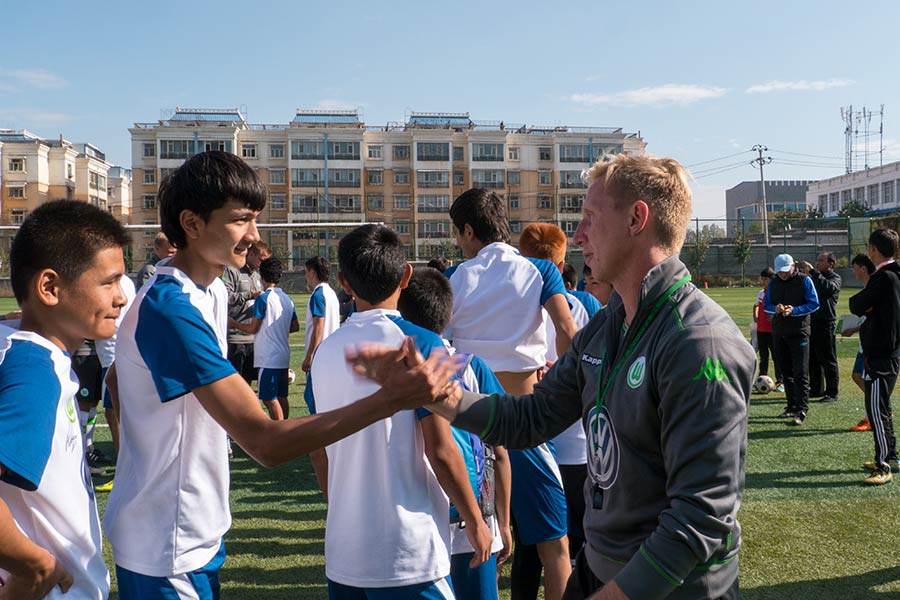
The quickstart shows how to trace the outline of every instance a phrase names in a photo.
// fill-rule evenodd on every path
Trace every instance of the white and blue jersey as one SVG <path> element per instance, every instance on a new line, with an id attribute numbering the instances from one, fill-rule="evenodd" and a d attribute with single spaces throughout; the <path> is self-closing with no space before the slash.
<path id="1" fill-rule="evenodd" d="M 433 417 L 424 409 L 402 411 L 328 446 L 328 508 L 325 538 L 326 575 L 329 581 L 359 588 L 380 588 L 399 587 L 437 581 L 449 575 L 449 503 L 425 455 L 424 438 L 418 420 Z M 443 345 L 440 336 L 402 320 L 398 311 L 377 309 L 355 313 L 334 333 L 319 345 L 311 366 L 314 397 L 319 411 L 335 410 L 377 392 L 379 385 L 353 373 L 345 358 L 345 348 L 349 345 L 372 342 L 398 347 L 411 335 L 424 356 Z"/>
<path id="2" fill-rule="evenodd" d="M 132 572 L 155 577 L 178 575 L 204 567 L 220 552 L 222 537 L 230 526 L 229 494 L 229 469 L 225 431 L 204 409 L 191 391 L 236 373 L 227 357 L 227 291 L 218 277 L 207 289 L 199 287 L 183 271 L 163 265 L 141 289 L 119 329 L 116 350 L 117 377 L 128 384 L 119 389 L 121 445 L 117 465 L 116 484 L 111 493 L 104 520 L 105 531 L 111 543 L 116 564 Z"/>
<path id="3" fill-rule="evenodd" d="M 589 318 L 591 318 L 603 307 L 596 297 L 589 293 L 582 290 L 568 290 L 567 292 L 570 296 L 574 296 L 583 306 L 587 312 Z"/>
<path id="4" fill-rule="evenodd" d="M 254 364 L 255 368 L 278 369 L 288 369 L 290 365 L 290 354 L 289 337 L 291 324 L 297 320 L 293 301 L 279 288 L 269 288 L 256 298 L 253 310 L 253 316 L 261 322 L 260 327 L 254 338 Z"/>
<path id="5" fill-rule="evenodd" d="M 54 555 L 71 575 L 74 582 L 66 595 L 55 586 L 46 597 L 52 599 L 101 600 L 108 596 L 110 580 L 101 552 L 102 537 L 93 488 L 85 460 L 82 434 L 74 399 L 80 385 L 72 371 L 70 356 L 52 343 L 33 332 L 17 331 L 0 325 L 0 463 L 5 469 L 0 481 L 0 498 L 8 507 L 17 526 L 28 539 Z M 8 574 L 0 568 L 0 579 L 6 579 Z"/>
<path id="6" fill-rule="evenodd" d="M 327 282 L 318 284 L 312 292 L 307 307 L 305 348 L 309 348 L 311 340 L 313 317 L 320 317 L 324 319 L 322 336 L 323 340 L 333 333 L 340 325 L 340 302 L 337 295 Z"/>
<path id="7" fill-rule="evenodd" d="M 566 293 L 558 268 L 549 261 L 522 257 L 514 247 L 497 241 L 482 248 L 475 257 L 459 265 L 450 278 L 453 291 L 453 315 L 445 336 L 458 351 L 478 355 L 496 372 L 526 372 L 545 367 L 547 343 L 541 308 L 553 295 Z"/>

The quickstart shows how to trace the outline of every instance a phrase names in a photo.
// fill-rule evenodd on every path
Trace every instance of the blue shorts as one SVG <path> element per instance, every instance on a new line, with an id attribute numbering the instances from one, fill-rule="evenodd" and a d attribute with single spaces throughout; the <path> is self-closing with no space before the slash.
<path id="1" fill-rule="evenodd" d="M 852 369 L 852 373 L 857 374 L 863 375 L 865 372 L 865 364 L 864 357 L 862 352 L 858 352 Z"/>
<path id="2" fill-rule="evenodd" d="M 307 405 L 308 409 L 310 415 L 316 414 L 316 410 L 311 379 L 311 372 L 306 372 L 306 382 L 304 392 L 304 399 Z"/>
<path id="3" fill-rule="evenodd" d="M 436 581 L 399 587 L 375 588 L 359 588 L 341 584 L 328 580 L 328 591 L 330 600 L 451 600 L 455 599 L 450 576 Z"/>
<path id="4" fill-rule="evenodd" d="M 462 599 L 497 600 L 498 596 L 496 554 L 492 555 L 486 562 L 473 569 L 469 567 L 469 563 L 474 555 L 474 552 L 451 555 L 451 578 L 454 591 L 458 597 Z"/>
<path id="5" fill-rule="evenodd" d="M 116 573 L 118 581 L 119 598 L 126 600 L 174 600 L 185 599 L 218 600 L 220 596 L 219 572 L 225 560 L 226 554 L 224 539 L 217 554 L 204 567 L 188 573 L 166 577 L 157 577 L 144 575 L 133 572 L 116 565 Z"/>
<path id="6" fill-rule="evenodd" d="M 272 401 L 282 397 L 288 397 L 288 368 L 278 369 L 260 368 L 258 376 L 258 395 L 260 400 L 265 401 Z"/>
<path id="7" fill-rule="evenodd" d="M 524 545 L 531 545 L 561 538 L 567 534 L 567 510 L 564 491 L 559 470 L 551 443 L 545 443 L 535 448 L 524 450 L 508 450 L 512 474 L 511 497 L 511 508 L 518 530 L 518 537 Z"/>

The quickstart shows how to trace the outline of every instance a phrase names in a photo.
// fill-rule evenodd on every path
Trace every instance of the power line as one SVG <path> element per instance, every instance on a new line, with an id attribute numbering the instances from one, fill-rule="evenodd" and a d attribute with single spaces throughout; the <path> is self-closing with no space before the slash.
<path id="1" fill-rule="evenodd" d="M 748 149 L 737 153 L 716 158 L 687 165 L 683 165 L 687 168 L 691 168 L 692 167 L 710 163 L 719 161 L 738 156 L 752 151 Z"/>
<path id="2" fill-rule="evenodd" d="M 843 159 L 843 157 L 835 156 L 830 156 L 811 154 L 793 152 L 774 149 L 770 149 L 771 152 L 800 156 L 828 159 L 841 160 Z"/>
<path id="3" fill-rule="evenodd" d="M 709 173 L 701 175 L 693 176 L 693 179 L 697 180 L 717 175 L 737 169 L 747 165 L 749 163 L 740 163 L 740 164 L 725 168 Z"/>
<path id="4" fill-rule="evenodd" d="M 741 161 L 739 162 L 733 163 L 726 165 L 721 165 L 698 170 L 693 172 L 695 174 L 702 174 L 710 171 L 737 166 L 745 165 L 749 164 L 748 161 Z"/>

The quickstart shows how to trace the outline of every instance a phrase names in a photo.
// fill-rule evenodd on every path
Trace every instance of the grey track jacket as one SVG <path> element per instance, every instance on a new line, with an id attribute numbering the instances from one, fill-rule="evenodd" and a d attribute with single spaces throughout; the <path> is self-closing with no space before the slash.
<path id="1" fill-rule="evenodd" d="M 717 597 L 725 592 L 737 577 L 741 529 L 736 518 L 742 497 L 747 436 L 747 406 L 756 364 L 755 353 L 725 311 L 691 283 L 683 283 L 689 272 L 675 256 L 652 268 L 642 284 L 637 315 L 628 328 L 624 328 L 624 309 L 618 294 L 577 334 L 568 352 L 548 371 L 531 396 L 465 394 L 454 425 L 480 435 L 485 442 L 515 448 L 532 447 L 559 434 L 581 418 L 588 435 L 588 466 L 590 475 L 586 484 L 585 551 L 589 565 L 599 579 L 609 582 L 614 577 L 625 593 L 633 599 Z M 598 389 L 601 367 L 609 384 L 597 417 Z M 602 509 L 592 508 L 595 489 L 602 490 Z"/>

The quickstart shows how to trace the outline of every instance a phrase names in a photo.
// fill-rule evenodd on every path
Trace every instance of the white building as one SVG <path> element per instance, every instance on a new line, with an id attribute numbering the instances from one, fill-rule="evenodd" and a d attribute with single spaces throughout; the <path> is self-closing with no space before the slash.
<path id="1" fill-rule="evenodd" d="M 866 206 L 871 214 L 894 212 L 898 210 L 898 197 L 900 197 L 900 161 L 876 167 L 810 183 L 807 193 L 807 206 L 817 206 L 825 217 L 834 217 L 848 203 L 852 200 Z"/>

